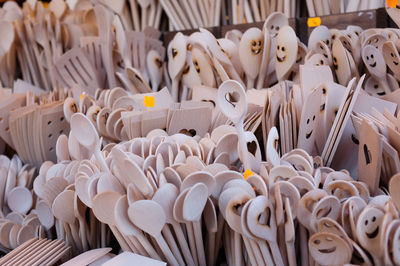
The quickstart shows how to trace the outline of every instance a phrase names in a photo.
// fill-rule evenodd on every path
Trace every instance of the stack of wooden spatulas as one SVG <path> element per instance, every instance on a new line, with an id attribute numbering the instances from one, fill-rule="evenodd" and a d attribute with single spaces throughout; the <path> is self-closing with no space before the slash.
<path id="1" fill-rule="evenodd" d="M 70 247 L 67 247 L 63 241 L 59 240 L 55 240 L 39 239 L 35 238 L 26 242 L 22 245 L 6 255 L 0 259 L 0 265 L 53 265 L 60 262 L 69 259 L 70 255 Z"/>

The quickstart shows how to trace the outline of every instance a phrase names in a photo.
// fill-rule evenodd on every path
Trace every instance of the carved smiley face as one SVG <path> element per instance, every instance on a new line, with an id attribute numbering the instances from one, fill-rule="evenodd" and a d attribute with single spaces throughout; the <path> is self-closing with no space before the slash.
<path id="1" fill-rule="evenodd" d="M 364 88 L 367 93 L 373 96 L 380 97 L 381 97 L 387 94 L 386 93 L 385 91 L 373 77 L 369 77 L 367 80 Z"/>
<path id="2" fill-rule="evenodd" d="M 177 33 L 174 37 L 172 41 L 169 43 L 167 51 L 168 57 L 168 70 L 172 78 L 173 78 L 177 77 L 182 70 L 184 66 L 186 61 L 186 57 L 187 41 L 185 36 L 181 33 Z"/>
<path id="3" fill-rule="evenodd" d="M 308 128 L 310 128 L 308 132 L 307 131 L 305 136 L 307 140 L 308 139 L 310 138 L 312 133 L 313 133 L 313 127 L 314 129 L 313 124 L 314 126 L 316 116 L 314 114 L 311 119 L 311 117 L 307 118 L 306 124 L 310 127 Z"/>
<path id="4" fill-rule="evenodd" d="M 346 86 L 350 80 L 352 76 L 351 73 L 352 73 L 349 62 L 348 55 L 347 51 L 340 40 L 340 39 L 336 38 L 333 42 L 332 51 L 333 65 L 336 75 L 338 79 L 338 83 L 344 86 Z"/>
<path id="5" fill-rule="evenodd" d="M 283 45 L 277 45 L 276 54 L 276 58 L 279 63 L 281 63 L 285 61 L 286 59 L 286 55 L 287 57 L 286 51 L 287 51 L 285 46 Z"/>
<path id="6" fill-rule="evenodd" d="M 268 31 L 272 38 L 276 38 L 277 37 L 280 30 L 285 26 L 289 25 L 288 19 L 285 15 L 280 12 L 274 12 L 269 15 L 265 22 L 263 26 L 264 31 Z"/>
<path id="7" fill-rule="evenodd" d="M 275 67 L 278 80 L 282 80 L 290 75 L 292 69 L 296 63 L 298 52 L 299 47 L 298 40 L 294 31 L 290 26 L 285 26 L 280 30 L 276 39 L 276 62 Z"/>
<path id="8" fill-rule="evenodd" d="M 316 262 L 321 265 L 343 265 L 350 262 L 352 254 L 352 250 L 345 240 L 339 236 L 335 234 L 326 232 L 320 232 L 311 236 L 308 243 L 309 249 L 312 256 Z"/>
<path id="9" fill-rule="evenodd" d="M 308 48 L 316 51 L 320 41 L 324 42 L 329 48 L 331 44 L 331 38 L 329 30 L 326 26 L 322 25 L 317 27 L 311 32 L 308 43 Z"/>
<path id="10" fill-rule="evenodd" d="M 320 107 L 322 99 L 322 88 L 316 88 L 313 92 L 309 94 L 305 103 L 302 113 L 300 123 L 299 135 L 298 142 L 298 147 L 303 149 L 309 153 L 312 154 L 315 147 L 315 137 L 316 139 L 315 133 L 313 134 L 314 130 L 317 128 L 320 114 Z"/>
<path id="11" fill-rule="evenodd" d="M 336 72 L 338 69 L 338 61 L 336 57 L 334 55 L 333 60 L 333 67 Z"/>
<path id="12" fill-rule="evenodd" d="M 386 36 L 385 36 L 381 34 L 374 34 L 370 36 L 363 42 L 364 46 L 367 45 L 371 45 L 380 50 L 382 50 L 381 49 L 383 45 L 387 40 Z"/>
<path id="13" fill-rule="evenodd" d="M 385 62 L 395 75 L 399 75 L 400 71 L 400 57 L 394 42 L 390 41 L 388 41 L 383 44 L 382 48 L 382 52 Z"/>
<path id="14" fill-rule="evenodd" d="M 364 63 L 368 69 L 371 75 L 379 77 L 382 76 L 386 75 L 386 64 L 381 52 L 378 49 L 371 45 L 368 45 L 363 48 L 362 53 L 362 58 Z"/>
<path id="15" fill-rule="evenodd" d="M 384 216 L 384 212 L 376 207 L 368 206 L 360 213 L 357 223 L 357 236 L 361 245 L 368 250 L 373 250 L 377 246 L 379 246 L 379 241 L 380 237 L 384 231 L 384 228 L 381 228 L 382 223 Z"/>
<path id="16" fill-rule="evenodd" d="M 367 64 L 371 67 L 373 68 L 376 67 L 376 63 L 377 64 L 374 58 L 374 54 L 370 53 L 372 54 L 366 54 L 364 58 L 365 65 L 366 64 Z"/>
<path id="17" fill-rule="evenodd" d="M 252 40 L 251 43 L 251 48 L 250 48 L 253 55 L 257 55 L 261 53 L 263 45 L 263 40 L 261 39 L 257 39 L 259 40 Z"/>

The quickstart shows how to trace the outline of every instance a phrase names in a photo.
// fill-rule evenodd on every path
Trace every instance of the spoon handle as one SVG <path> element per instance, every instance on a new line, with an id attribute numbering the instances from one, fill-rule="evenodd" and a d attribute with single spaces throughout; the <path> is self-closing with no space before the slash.
<path id="1" fill-rule="evenodd" d="M 81 219 L 79 219 L 79 226 L 80 238 L 82 243 L 82 247 L 84 252 L 88 250 L 87 236 L 86 232 L 87 228 L 85 221 L 84 221 Z"/>
<path id="2" fill-rule="evenodd" d="M 155 238 L 159 246 L 166 258 L 168 262 L 168 264 L 173 265 L 179 265 L 176 259 L 172 253 L 165 240 L 161 234 L 157 235 L 159 236 L 155 236 Z"/>
<path id="3" fill-rule="evenodd" d="M 233 265 L 232 257 L 233 253 L 232 248 L 232 244 L 233 240 L 231 236 L 232 230 L 228 227 L 230 226 L 224 226 L 223 228 L 224 232 L 224 236 L 222 240 L 224 241 L 225 252 L 228 264 L 229 265 Z"/>
<path id="4" fill-rule="evenodd" d="M 121 247 L 124 251 L 126 251 L 130 249 L 128 244 L 123 237 L 116 227 L 112 225 L 109 225 L 110 228 L 112 232 L 116 238 Z"/>
<path id="5" fill-rule="evenodd" d="M 136 0 L 130 0 L 129 2 L 131 10 L 131 15 L 133 20 L 134 28 L 135 31 L 140 31 L 140 24 L 139 20 L 138 9 L 137 5 Z"/>
<path id="6" fill-rule="evenodd" d="M 301 260 L 301 265 L 309 265 L 308 247 L 307 242 L 307 232 L 305 227 L 300 224 L 298 225 L 299 227 L 300 242 Z"/>
<path id="7" fill-rule="evenodd" d="M 225 221 L 223 217 L 221 212 L 219 211 L 218 210 L 218 215 L 217 222 L 218 220 L 217 226 L 217 230 L 215 244 L 214 259 L 217 258 L 218 254 L 220 249 L 222 236 L 223 232 L 224 222 Z"/>
<path id="8" fill-rule="evenodd" d="M 239 265 L 237 266 L 243 265 L 242 247 L 242 243 L 241 238 L 239 233 L 235 232 L 233 232 L 234 253 L 234 259 L 235 265 Z"/>
<path id="9" fill-rule="evenodd" d="M 212 26 L 216 27 L 220 25 L 220 21 L 221 5 L 221 0 L 215 0 L 216 4 L 215 2 L 214 20 L 213 24 Z"/>
<path id="10" fill-rule="evenodd" d="M 178 101 L 179 86 L 179 82 L 175 77 L 172 81 L 172 87 L 171 92 L 173 100 L 176 102 Z"/>
<path id="11" fill-rule="evenodd" d="M 287 255 L 288 257 L 289 266 L 293 266 L 297 265 L 296 260 L 296 254 L 294 246 L 294 241 L 287 241 L 286 244 Z"/>
<path id="12" fill-rule="evenodd" d="M 216 233 L 212 232 L 208 232 L 207 237 L 207 245 L 206 243 L 207 249 L 207 265 L 214 265 L 215 255 L 214 257 L 215 251 L 215 245 Z"/>
<path id="13" fill-rule="evenodd" d="M 163 235 L 167 242 L 174 256 L 177 260 L 180 266 L 181 265 L 185 265 L 185 263 L 183 259 L 179 249 L 177 245 L 169 227 L 167 223 L 162 230 Z"/>
<path id="14" fill-rule="evenodd" d="M 266 265 L 275 265 L 271 256 L 271 254 L 265 241 L 258 241 L 259 247 L 263 256 L 264 260 L 266 263 Z"/>
<path id="15" fill-rule="evenodd" d="M 205 26 L 203 22 L 200 14 L 199 9 L 196 4 L 195 1 L 196 0 L 189 0 L 189 4 L 191 8 L 192 13 L 194 14 L 194 18 L 196 21 L 198 26 L 201 27 Z"/>
<path id="16" fill-rule="evenodd" d="M 195 240 L 194 235 L 193 228 L 191 223 L 187 223 L 186 226 L 187 231 L 187 235 L 189 242 L 189 244 L 192 256 L 195 263 L 195 265 L 199 265 L 198 261 L 198 253 L 197 255 Z"/>
<path id="17" fill-rule="evenodd" d="M 198 254 L 199 264 L 202 265 L 206 265 L 206 260 L 205 255 L 203 237 L 202 238 L 201 222 L 199 221 L 196 221 L 192 222 L 196 244 L 196 246 Z"/>
<path id="18" fill-rule="evenodd" d="M 141 23 L 141 27 L 142 31 L 144 30 L 148 23 L 147 18 L 147 7 L 143 8 L 143 6 L 141 10 L 142 12 Z"/>
<path id="19" fill-rule="evenodd" d="M 247 169 L 249 169 L 248 156 L 248 152 L 245 138 L 243 126 L 243 121 L 241 120 L 235 125 L 238 132 L 239 150 L 239 155 L 241 162 L 242 160 L 244 170 Z"/>
<path id="20" fill-rule="evenodd" d="M 147 253 L 149 254 L 151 258 L 158 260 L 162 260 L 160 256 L 159 256 L 157 252 L 153 247 L 149 241 L 144 235 L 140 233 L 136 236 L 141 244 L 142 244 Z"/>
<path id="21" fill-rule="evenodd" d="M 187 265 L 194 266 L 195 264 L 189 248 L 188 243 L 183 232 L 181 225 L 175 222 L 176 223 L 172 223 L 173 228 L 178 240 L 178 242 L 182 251 L 184 257 L 187 264 Z"/>
<path id="22" fill-rule="evenodd" d="M 71 231 L 71 230 L 67 223 L 63 222 L 63 227 L 66 233 L 65 237 L 67 241 L 72 247 L 73 252 L 77 252 L 77 248 L 73 237 Z"/>
<path id="23" fill-rule="evenodd" d="M 102 171 L 109 172 L 109 169 L 106 162 L 105 161 L 105 160 L 100 150 L 101 149 L 96 147 L 94 153 L 94 157 L 95 155 L 96 160 L 100 165 Z M 100 143 L 99 146 L 101 145 Z"/>
<path id="24" fill-rule="evenodd" d="M 261 260 L 259 260 L 260 258 L 259 250 L 257 246 L 254 247 L 250 242 L 252 240 L 250 240 L 246 237 L 242 235 L 243 240 L 251 265 L 264 265 L 264 262 L 261 256 Z"/>
<path id="25" fill-rule="evenodd" d="M 100 224 L 100 228 L 101 234 L 100 232 L 101 242 L 100 240 L 101 244 L 101 248 L 105 248 L 107 246 L 106 241 L 106 225 L 103 223 Z"/>
<path id="26" fill-rule="evenodd" d="M 81 253 L 82 251 L 82 247 L 81 238 L 79 236 L 78 230 L 75 223 L 71 224 L 68 224 L 69 228 L 70 227 L 73 238 L 73 242 L 74 241 L 77 248 Z"/>
<path id="27" fill-rule="evenodd" d="M 270 247 L 271 251 L 272 254 L 276 265 L 279 266 L 283 266 L 285 265 L 283 261 L 282 255 L 278 245 L 277 242 L 269 242 Z"/>
<path id="28" fill-rule="evenodd" d="M 136 244 L 136 243 L 133 242 L 131 238 L 127 238 L 127 240 L 125 237 L 125 240 L 129 249 L 128 250 L 134 253 L 139 254 L 145 256 L 146 256 L 146 251 L 145 253 L 142 249 L 141 251 Z"/>
<path id="29" fill-rule="evenodd" d="M 251 77 L 247 76 L 247 89 L 252 89 L 254 87 L 255 79 Z"/>

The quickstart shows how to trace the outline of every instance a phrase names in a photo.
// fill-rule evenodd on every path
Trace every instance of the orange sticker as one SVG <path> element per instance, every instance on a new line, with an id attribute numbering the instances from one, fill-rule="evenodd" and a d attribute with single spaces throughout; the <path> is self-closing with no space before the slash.
<path id="1" fill-rule="evenodd" d="M 80 99 L 81 101 L 84 97 L 86 93 L 84 92 L 83 92 L 80 97 Z"/>
<path id="2" fill-rule="evenodd" d="M 154 96 L 144 96 L 144 102 L 143 100 L 145 107 L 154 107 L 155 105 L 155 101 Z"/>
<path id="3" fill-rule="evenodd" d="M 397 3 L 398 5 L 399 0 L 387 0 L 387 6 L 392 8 L 396 8 Z"/>
<path id="4" fill-rule="evenodd" d="M 252 175 L 254 175 L 254 174 L 251 170 L 247 169 L 246 170 L 243 174 L 245 180 L 247 180 L 248 177 Z"/>
<path id="5" fill-rule="evenodd" d="M 319 17 L 310 17 L 312 18 L 308 18 L 307 23 L 308 27 L 313 28 L 311 27 L 316 27 L 321 25 L 321 18 Z"/>

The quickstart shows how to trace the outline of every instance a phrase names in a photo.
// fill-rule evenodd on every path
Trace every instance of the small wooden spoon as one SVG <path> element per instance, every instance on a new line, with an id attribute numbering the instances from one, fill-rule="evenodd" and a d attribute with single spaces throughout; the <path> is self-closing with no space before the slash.
<path id="1" fill-rule="evenodd" d="M 97 131 L 92 123 L 87 117 L 80 113 L 76 113 L 71 118 L 71 133 L 75 136 L 79 143 L 91 151 L 94 155 L 99 164 L 100 164 L 103 171 L 109 171 L 108 167 L 100 150 L 101 141 L 99 139 Z"/>
<path id="2" fill-rule="evenodd" d="M 161 234 L 162 229 L 165 225 L 166 221 L 166 217 L 164 212 L 162 208 L 159 204 L 154 201 L 148 200 L 139 200 L 130 205 L 128 211 L 128 215 L 131 221 L 142 230 L 154 237 L 159 246 L 166 257 L 169 264 L 174 265 L 178 265 L 178 263 L 167 244 L 164 238 Z"/>

